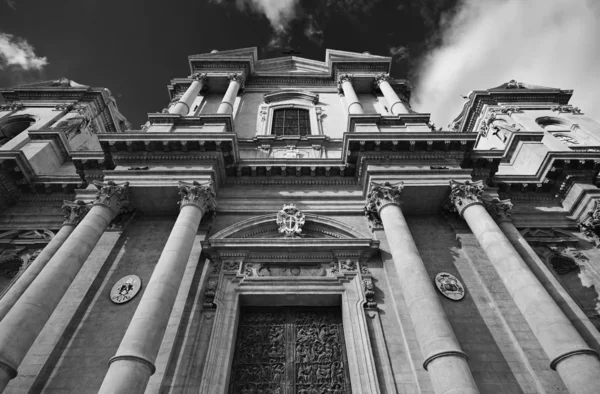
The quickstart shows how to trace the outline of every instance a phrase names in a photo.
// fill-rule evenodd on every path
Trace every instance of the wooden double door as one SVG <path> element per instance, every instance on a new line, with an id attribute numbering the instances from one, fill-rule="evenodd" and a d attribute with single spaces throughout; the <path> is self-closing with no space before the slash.
<path id="1" fill-rule="evenodd" d="M 340 308 L 332 307 L 242 307 L 239 324 L 229 390 L 230 394 L 350 394 L 351 390 L 344 340 Z"/>

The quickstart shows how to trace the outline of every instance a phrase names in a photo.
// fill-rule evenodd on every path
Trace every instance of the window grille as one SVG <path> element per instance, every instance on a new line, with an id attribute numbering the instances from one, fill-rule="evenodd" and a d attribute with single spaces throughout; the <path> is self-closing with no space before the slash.
<path id="1" fill-rule="evenodd" d="M 272 134 L 280 136 L 287 135 L 297 135 L 304 136 L 310 134 L 310 126 L 309 111 L 305 109 L 286 108 L 284 109 L 278 109 L 273 112 L 273 117 Z"/>

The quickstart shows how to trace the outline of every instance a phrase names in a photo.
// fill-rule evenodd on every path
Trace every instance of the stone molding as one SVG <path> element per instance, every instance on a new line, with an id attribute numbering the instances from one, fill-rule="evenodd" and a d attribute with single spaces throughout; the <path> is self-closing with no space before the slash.
<path id="1" fill-rule="evenodd" d="M 470 206 L 476 204 L 482 204 L 481 197 L 483 190 L 483 183 L 481 180 L 472 182 L 473 181 L 466 181 L 463 183 L 452 180 L 450 182 L 451 191 L 449 196 L 450 202 L 450 209 L 458 212 L 461 216 L 465 209 Z"/>
<path id="2" fill-rule="evenodd" d="M 392 204 L 400 206 L 402 193 L 404 186 L 403 182 L 400 182 L 393 184 L 386 182 L 382 184 L 371 182 L 371 189 L 367 196 L 367 201 L 364 208 L 365 215 L 369 221 L 375 224 L 381 224 L 381 220 L 379 214 L 380 210 L 387 205 Z"/>
<path id="3" fill-rule="evenodd" d="M 93 205 L 102 205 L 110 209 L 116 215 L 120 213 L 123 209 L 127 209 L 130 204 L 130 198 L 129 181 L 122 184 L 117 184 L 112 181 L 105 182 L 95 181 L 93 183 L 98 190 Z"/>
<path id="4" fill-rule="evenodd" d="M 209 212 L 217 209 L 217 205 L 215 201 L 216 196 L 213 190 L 211 182 L 203 185 L 196 181 L 190 184 L 189 182 L 179 181 L 179 194 L 181 198 L 180 204 L 182 208 L 188 205 L 192 205 L 198 208 L 202 211 L 203 215 Z"/>
<path id="5" fill-rule="evenodd" d="M 484 201 L 484 205 L 488 211 L 497 223 L 508 221 L 508 222 L 512 222 L 511 215 L 511 210 L 513 205 L 510 199 L 501 200 L 497 198 L 495 198 L 490 201 Z"/>
<path id="6" fill-rule="evenodd" d="M 72 201 L 64 200 L 63 203 L 62 209 L 65 219 L 62 226 L 67 225 L 77 226 L 80 222 L 90 210 L 92 205 L 91 203 L 87 203 L 81 200 Z"/>
<path id="7" fill-rule="evenodd" d="M 600 200 L 594 200 L 594 205 L 591 211 L 587 213 L 587 214 L 582 221 L 577 224 L 580 230 L 590 241 L 594 242 L 597 246 L 600 245 Z"/>

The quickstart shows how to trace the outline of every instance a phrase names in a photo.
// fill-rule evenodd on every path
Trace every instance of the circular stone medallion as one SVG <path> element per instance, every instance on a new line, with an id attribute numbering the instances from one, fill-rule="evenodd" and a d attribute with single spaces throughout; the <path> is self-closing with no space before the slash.
<path id="1" fill-rule="evenodd" d="M 128 275 L 118 280 L 112 288 L 110 293 L 110 297 L 113 302 L 119 304 L 125 303 L 131 300 L 139 291 L 142 285 L 141 280 L 138 276 L 134 275 Z"/>
<path id="2" fill-rule="evenodd" d="M 448 273 L 442 272 L 437 274 L 434 281 L 436 286 L 441 293 L 446 297 L 452 300 L 458 301 L 465 297 L 465 289 L 461 282 L 454 276 Z"/>

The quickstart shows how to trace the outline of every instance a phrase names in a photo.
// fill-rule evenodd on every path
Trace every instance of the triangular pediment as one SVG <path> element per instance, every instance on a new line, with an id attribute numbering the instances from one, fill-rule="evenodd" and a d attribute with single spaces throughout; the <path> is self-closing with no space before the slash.
<path id="1" fill-rule="evenodd" d="M 310 74 L 319 73 L 328 74 L 328 69 L 326 63 L 304 58 L 292 56 L 285 57 L 282 57 L 257 61 L 256 72 L 261 74 L 276 73 L 287 73 L 300 74 L 305 73 Z"/>
<path id="2" fill-rule="evenodd" d="M 238 57 L 241 58 L 246 58 L 250 57 L 256 59 L 257 57 L 257 47 L 248 47 L 244 48 L 225 50 L 214 50 L 210 52 L 193 55 L 189 55 L 189 59 L 210 58 L 223 58 L 221 57 L 232 58 Z"/>
<path id="3" fill-rule="evenodd" d="M 487 90 L 490 91 L 505 90 L 517 90 L 521 89 L 534 90 L 559 90 L 561 89 L 531 84 L 514 80 L 509 81 L 499 86 Z"/>
<path id="4" fill-rule="evenodd" d="M 34 89 L 43 88 L 87 88 L 90 86 L 86 85 L 80 84 L 74 81 L 64 77 L 55 80 L 39 81 L 28 84 L 20 85 L 16 88 L 23 89 L 29 89 L 36 88 Z"/>

